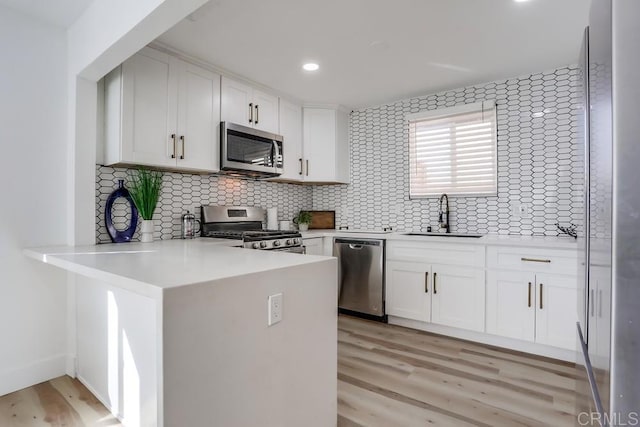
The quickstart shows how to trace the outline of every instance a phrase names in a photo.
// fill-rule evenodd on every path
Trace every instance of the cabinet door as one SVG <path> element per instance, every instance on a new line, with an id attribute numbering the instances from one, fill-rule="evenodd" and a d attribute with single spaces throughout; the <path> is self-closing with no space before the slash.
<path id="1" fill-rule="evenodd" d="M 279 132 L 279 97 L 267 94 L 258 90 L 254 89 L 252 99 L 254 111 L 254 127 L 267 132 L 278 134 Z"/>
<path id="2" fill-rule="evenodd" d="M 220 76 L 214 73 L 176 59 L 172 59 L 181 70 L 180 76 L 178 134 L 178 157 L 177 166 L 180 168 L 215 172 L 219 170 L 219 133 L 220 111 Z"/>
<path id="3" fill-rule="evenodd" d="M 319 108 L 304 108 L 303 117 L 303 139 L 305 162 L 305 174 L 304 178 L 306 181 L 327 182 L 335 181 L 336 169 L 336 148 L 335 144 L 336 130 L 336 111 L 331 109 Z"/>
<path id="4" fill-rule="evenodd" d="M 535 299 L 535 275 L 531 273 L 512 271 L 488 270 L 487 275 L 486 332 L 492 334 L 517 339 L 525 340 L 533 342 L 535 337 L 535 316 L 536 312 Z"/>
<path id="5" fill-rule="evenodd" d="M 431 278 L 430 269 L 428 265 L 420 263 L 413 263 L 390 261 L 386 265 L 386 314 L 414 320 L 425 321 L 430 321 L 431 317 Z"/>
<path id="6" fill-rule="evenodd" d="M 536 274 L 536 325 L 535 342 L 571 350 L 576 350 L 576 334 L 575 330 L 578 317 L 576 300 L 578 302 L 577 280 L 576 276 L 570 276 L 554 274 Z"/>
<path id="7" fill-rule="evenodd" d="M 431 321 L 438 324 L 465 329 L 484 332 L 485 328 L 485 293 L 484 270 L 447 265 L 433 264 L 432 269 L 433 281 L 432 312 Z"/>
<path id="8" fill-rule="evenodd" d="M 302 240 L 306 250 L 306 254 L 311 255 L 324 255 L 323 238 L 307 238 Z"/>
<path id="9" fill-rule="evenodd" d="M 122 68 L 122 120 L 121 161 L 143 165 L 158 166 L 176 166 L 176 161 L 173 149 L 174 145 L 171 135 L 176 133 L 178 81 L 177 70 L 171 66 L 169 55 L 146 48 L 123 63 Z"/>
<path id="10" fill-rule="evenodd" d="M 280 126 L 279 131 L 283 138 L 284 173 L 278 178 L 288 180 L 301 181 L 303 177 L 302 126 L 302 109 L 300 106 L 281 99 L 279 107 L 280 112 L 279 117 Z"/>
<path id="11" fill-rule="evenodd" d="M 254 114 L 252 103 L 252 87 L 235 81 L 222 76 L 221 83 L 221 121 L 226 121 L 249 127 L 253 127 Z"/>

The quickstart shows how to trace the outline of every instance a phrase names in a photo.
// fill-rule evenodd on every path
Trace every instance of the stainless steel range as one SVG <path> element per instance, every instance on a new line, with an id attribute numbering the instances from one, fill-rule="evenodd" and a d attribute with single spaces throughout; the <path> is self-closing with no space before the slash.
<path id="1" fill-rule="evenodd" d="M 300 233 L 296 231 L 268 230 L 263 230 L 262 226 L 266 212 L 263 208 L 251 207 L 225 206 L 201 206 L 202 237 L 221 238 L 241 240 L 244 248 L 264 250 L 282 251 L 300 253 L 305 252 Z"/>

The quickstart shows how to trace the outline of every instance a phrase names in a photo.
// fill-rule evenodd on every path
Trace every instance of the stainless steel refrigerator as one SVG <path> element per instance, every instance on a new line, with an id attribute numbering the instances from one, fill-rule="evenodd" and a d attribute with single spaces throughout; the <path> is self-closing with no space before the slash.
<path id="1" fill-rule="evenodd" d="M 581 316 L 578 326 L 578 334 L 582 355 L 579 359 L 578 398 L 578 424 L 583 425 L 640 425 L 640 50 L 640 0 L 593 0 L 579 65 L 583 86 L 583 129 L 585 176 L 585 219 L 579 241 L 584 287 L 579 303 Z"/>

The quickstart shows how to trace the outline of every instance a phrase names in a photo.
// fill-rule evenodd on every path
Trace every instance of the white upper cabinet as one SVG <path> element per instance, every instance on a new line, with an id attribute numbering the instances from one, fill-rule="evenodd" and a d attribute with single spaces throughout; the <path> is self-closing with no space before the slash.
<path id="1" fill-rule="evenodd" d="M 304 182 L 331 183 L 349 183 L 349 165 L 348 114 L 340 109 L 330 108 L 304 107 L 303 113 Z"/>
<path id="2" fill-rule="evenodd" d="M 204 69 L 179 61 L 181 72 L 180 86 L 178 101 L 178 136 L 180 145 L 177 162 L 178 167 L 191 169 L 215 171 L 219 170 L 219 142 L 220 92 L 220 76 Z"/>
<path id="3" fill-rule="evenodd" d="M 219 162 L 220 76 L 150 48 L 144 48 L 105 77 L 105 165 L 125 164 L 161 167 L 183 170 L 214 172 L 219 171 Z"/>
<path id="4" fill-rule="evenodd" d="M 253 98 L 255 114 L 254 119 L 254 127 L 258 129 L 277 134 L 279 134 L 279 98 L 268 94 L 258 90 L 254 89 L 253 94 Z"/>
<path id="5" fill-rule="evenodd" d="M 279 130 L 279 118 L 278 109 L 279 101 L 278 97 L 265 93 L 245 84 L 226 77 L 222 77 L 221 92 L 221 120 L 249 127 L 253 127 L 258 129 L 277 134 Z"/>
<path id="6" fill-rule="evenodd" d="M 280 124 L 280 133 L 283 137 L 283 153 L 284 159 L 283 174 L 278 179 L 293 181 L 299 181 L 303 180 L 303 152 L 302 129 L 302 107 L 280 98 L 279 112 Z"/>

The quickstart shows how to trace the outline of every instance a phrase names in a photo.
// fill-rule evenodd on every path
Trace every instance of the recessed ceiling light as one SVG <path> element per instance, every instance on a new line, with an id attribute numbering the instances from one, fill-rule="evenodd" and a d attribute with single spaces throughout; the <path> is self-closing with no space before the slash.
<path id="1" fill-rule="evenodd" d="M 303 69 L 307 71 L 316 71 L 319 69 L 319 65 L 316 63 L 306 63 L 303 65 Z"/>

